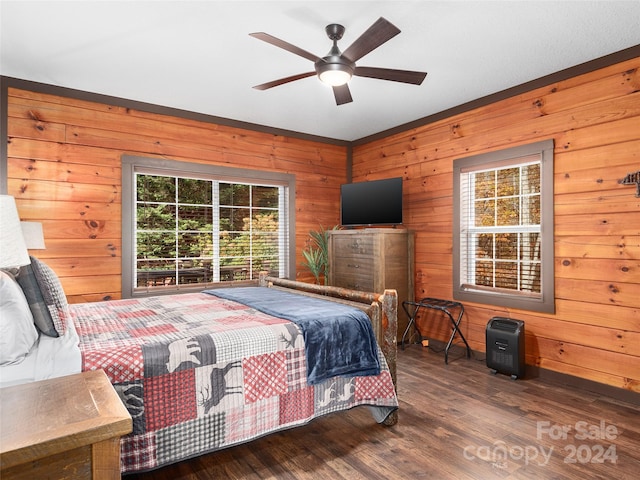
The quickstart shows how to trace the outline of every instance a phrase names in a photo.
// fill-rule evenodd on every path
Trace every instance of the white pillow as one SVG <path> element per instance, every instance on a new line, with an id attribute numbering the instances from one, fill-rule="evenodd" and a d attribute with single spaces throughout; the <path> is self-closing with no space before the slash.
<path id="1" fill-rule="evenodd" d="M 0 271 L 0 365 L 20 363 L 29 352 L 37 340 L 38 335 L 28 303 L 22 290 L 15 280 L 5 272 Z"/>

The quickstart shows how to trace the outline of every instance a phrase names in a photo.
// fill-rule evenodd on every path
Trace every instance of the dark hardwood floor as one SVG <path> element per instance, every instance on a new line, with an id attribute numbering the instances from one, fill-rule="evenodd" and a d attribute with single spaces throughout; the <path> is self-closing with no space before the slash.
<path id="1" fill-rule="evenodd" d="M 125 476 L 125 480 L 232 479 L 393 479 L 397 478 L 470 479 L 634 479 L 640 478 L 640 400 L 632 396 L 630 402 L 537 378 L 512 380 L 506 375 L 491 375 L 482 358 L 466 359 L 457 347 L 451 350 L 449 365 L 445 365 L 443 354 L 413 344 L 398 354 L 399 423 L 391 428 L 376 424 L 365 406 L 318 419 L 305 426 L 271 435 L 248 443 L 143 474 Z"/>

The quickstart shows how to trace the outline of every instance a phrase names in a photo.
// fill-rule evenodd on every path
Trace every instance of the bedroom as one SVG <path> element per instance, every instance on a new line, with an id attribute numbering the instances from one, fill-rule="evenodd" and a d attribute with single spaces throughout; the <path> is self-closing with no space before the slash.
<path id="1" fill-rule="evenodd" d="M 634 187 L 618 182 L 638 169 L 639 126 L 638 103 L 640 52 L 636 46 L 583 68 L 531 85 L 425 122 L 362 141 L 332 140 L 274 130 L 261 131 L 244 124 L 158 106 L 58 87 L 45 82 L 2 77 L 2 171 L 3 191 L 16 197 L 21 219 L 43 223 L 47 250 L 31 252 L 58 272 L 71 303 L 122 298 L 122 154 L 180 160 L 296 174 L 295 232 L 296 272 L 299 280 L 313 281 L 299 263 L 311 230 L 339 223 L 339 186 L 351 178 L 355 181 L 401 176 L 405 179 L 405 226 L 415 232 L 415 296 L 452 297 L 452 165 L 455 158 L 551 138 L 555 141 L 554 212 L 555 236 L 555 313 L 537 313 L 469 303 L 461 328 L 474 351 L 485 352 L 484 327 L 493 316 L 510 316 L 527 322 L 526 361 L 542 377 L 551 376 L 636 400 L 640 378 L 640 320 L 638 311 L 640 240 L 639 206 Z M 445 340 L 447 333 L 444 322 L 427 333 L 432 339 Z M 281 31 L 268 25 L 260 27 L 276 35 Z"/>

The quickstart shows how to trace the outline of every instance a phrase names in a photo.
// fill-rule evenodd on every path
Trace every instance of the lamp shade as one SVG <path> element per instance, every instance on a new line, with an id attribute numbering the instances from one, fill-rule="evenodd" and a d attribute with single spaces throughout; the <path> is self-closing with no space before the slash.
<path id="1" fill-rule="evenodd" d="M 0 268 L 13 268 L 30 264 L 29 256 L 23 236 L 15 200 L 12 196 L 6 195 L 0 195 Z"/>
<path id="2" fill-rule="evenodd" d="M 20 223 L 23 235 L 27 249 L 31 250 L 34 249 L 46 249 L 44 239 L 42 223 L 36 222 L 21 221 Z"/>

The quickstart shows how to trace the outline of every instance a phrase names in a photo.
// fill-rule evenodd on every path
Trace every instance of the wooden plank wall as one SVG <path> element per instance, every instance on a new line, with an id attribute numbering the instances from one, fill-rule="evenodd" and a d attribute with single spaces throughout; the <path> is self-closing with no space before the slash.
<path id="1" fill-rule="evenodd" d="M 485 351 L 485 328 L 490 317 L 503 316 L 524 320 L 526 333 L 526 360 L 529 364 L 613 386 L 640 392 L 640 198 L 635 196 L 635 186 L 619 185 L 619 180 L 640 169 L 640 57 L 632 60 L 535 90 L 418 128 L 354 147 L 353 160 L 353 181 L 400 176 L 404 178 L 406 226 L 416 232 L 416 298 L 428 296 L 452 299 L 452 167 L 453 159 L 551 138 L 555 143 L 555 314 L 539 314 L 477 304 L 465 304 L 464 333 L 474 350 Z M 449 333 L 442 317 L 428 318 L 423 327 L 432 338 L 446 339 Z"/>
<path id="2" fill-rule="evenodd" d="M 70 302 L 121 298 L 121 156 L 126 154 L 296 174 L 296 230 L 297 274 L 299 280 L 313 281 L 313 277 L 300 266 L 309 231 L 339 223 L 339 185 L 346 182 L 346 146 L 258 132 L 98 103 L 13 88 L 8 89 L 8 194 L 15 196 L 21 220 L 42 221 L 47 249 L 30 252 L 48 263 L 59 276 Z"/>

